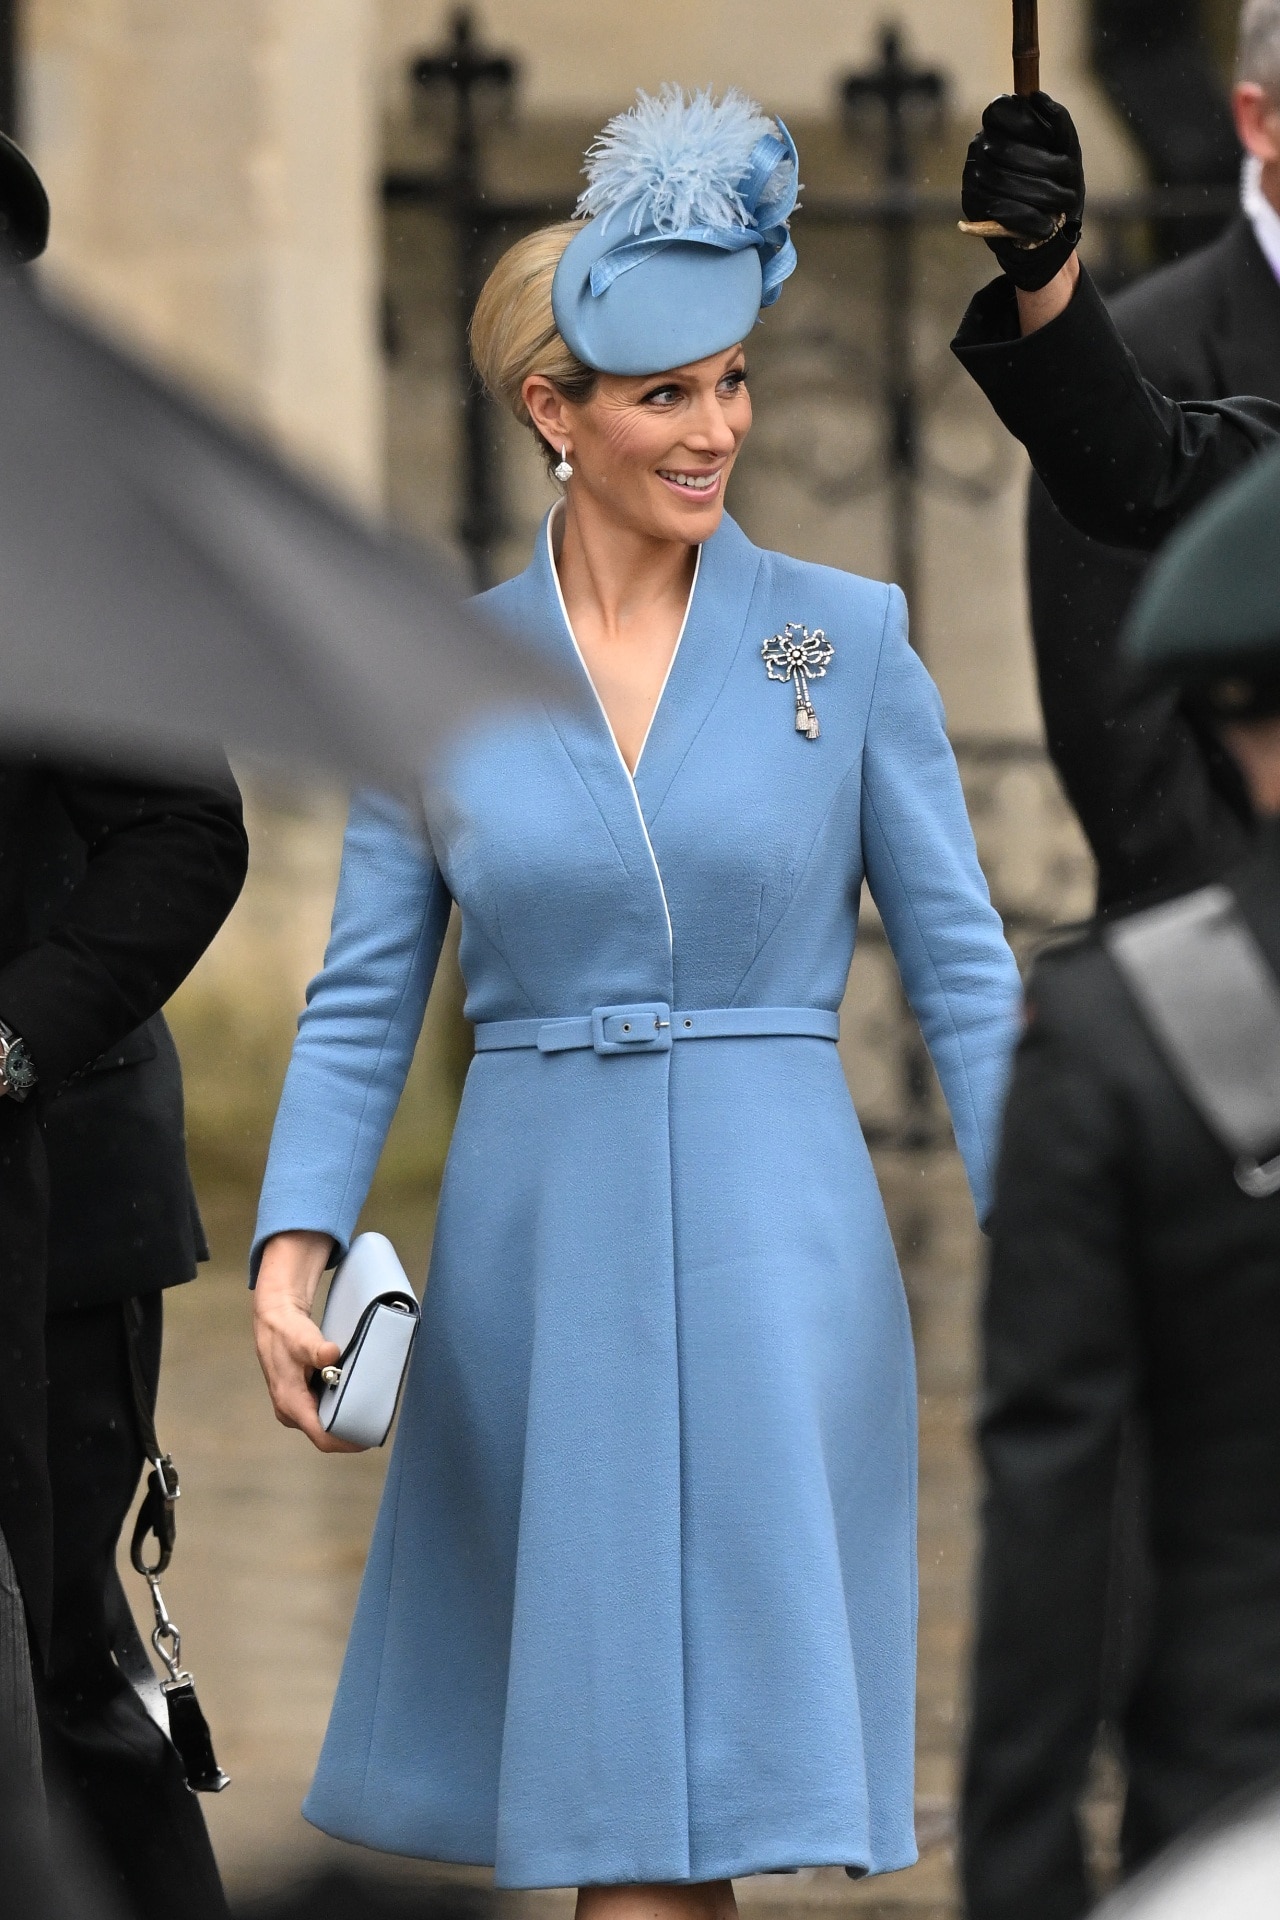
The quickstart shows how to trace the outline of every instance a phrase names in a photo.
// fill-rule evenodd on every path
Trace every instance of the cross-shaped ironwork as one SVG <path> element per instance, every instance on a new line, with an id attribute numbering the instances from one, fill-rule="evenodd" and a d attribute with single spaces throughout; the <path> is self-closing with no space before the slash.
<path id="1" fill-rule="evenodd" d="M 477 38 L 473 16 L 469 8 L 459 7 L 451 14 L 448 41 L 439 51 L 418 56 L 410 65 L 412 81 L 427 94 L 445 91 L 453 97 L 451 159 L 455 173 L 473 184 L 476 164 L 476 96 L 483 92 L 509 97 L 516 80 L 516 64 L 510 57 L 485 50 Z"/>
<path id="2" fill-rule="evenodd" d="M 913 174 L 912 153 L 908 132 L 909 109 L 915 102 L 939 110 L 945 102 L 946 78 L 939 70 L 911 65 L 905 55 L 901 28 L 889 24 L 880 29 L 880 60 L 877 66 L 847 75 L 841 84 L 841 97 L 847 123 L 871 105 L 882 109 L 885 135 L 883 169 L 885 184 L 909 184 Z"/>
<path id="3" fill-rule="evenodd" d="M 891 508 L 892 576 L 908 598 L 913 643 L 919 648 L 922 627 L 918 591 L 919 388 L 910 328 L 914 309 L 914 238 L 917 215 L 914 200 L 913 107 L 920 106 L 940 115 L 945 106 L 947 82 L 940 70 L 910 64 L 900 27 L 886 24 L 880 31 L 878 65 L 846 76 L 839 88 L 845 126 L 851 133 L 870 108 L 880 110 L 884 139 L 881 151 L 883 208 L 878 222 L 882 238 L 882 371 Z M 910 1150 L 932 1143 L 931 1072 L 915 1022 L 907 1017 L 901 1065 L 907 1116 L 902 1141 Z"/>
<path id="4" fill-rule="evenodd" d="M 486 49 L 478 39 L 471 10 L 458 7 L 451 16 L 448 39 L 441 49 L 418 56 L 409 67 L 413 82 L 428 98 L 449 97 L 452 108 L 448 162 L 444 180 L 424 183 L 448 209 L 457 244 L 455 354 L 459 390 L 463 397 L 464 489 L 457 530 L 478 588 L 490 586 L 491 557 L 503 525 L 493 419 L 472 372 L 468 340 L 469 321 L 484 280 L 487 238 L 492 224 L 486 208 L 478 145 L 477 106 L 482 95 L 503 104 L 514 91 L 518 71 L 514 59 Z"/>
<path id="5" fill-rule="evenodd" d="M 882 237 L 883 384 L 887 427 L 886 462 L 891 480 L 892 574 L 906 595 L 913 614 L 913 639 L 919 641 L 919 609 L 916 603 L 917 569 L 917 486 L 919 462 L 919 396 L 909 326 L 913 311 L 913 247 L 916 212 L 911 196 L 914 172 L 910 108 L 917 103 L 940 113 L 945 105 L 946 79 L 939 70 L 912 65 L 906 57 L 901 29 L 890 24 L 881 29 L 879 65 L 847 75 L 839 86 L 846 127 L 851 131 L 870 106 L 881 110 L 884 137 L 882 151 L 883 208 L 878 221 Z"/>

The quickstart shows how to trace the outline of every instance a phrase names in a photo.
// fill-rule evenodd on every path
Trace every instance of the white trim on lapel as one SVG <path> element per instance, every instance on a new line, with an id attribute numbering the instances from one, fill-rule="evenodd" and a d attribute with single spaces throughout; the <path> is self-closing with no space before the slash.
<path id="1" fill-rule="evenodd" d="M 627 764 L 576 637 L 564 598 L 555 558 L 553 530 L 564 503 L 557 503 L 547 518 L 545 528 L 547 555 L 556 596 L 562 618 L 585 678 L 595 700 L 621 768 L 628 783 L 662 898 L 670 948 L 674 949 L 673 928 L 663 878 L 644 815 L 633 773 Z M 700 544 L 696 551 L 694 574 L 677 640 L 637 758 L 636 768 L 638 772 L 685 635 L 701 570 L 702 548 Z"/>
<path id="2" fill-rule="evenodd" d="M 670 681 L 684 638 L 690 615 L 702 565 L 703 548 L 700 544 L 696 550 L 694 572 L 679 633 L 638 754 L 633 785 L 639 772 L 650 737 Z"/>

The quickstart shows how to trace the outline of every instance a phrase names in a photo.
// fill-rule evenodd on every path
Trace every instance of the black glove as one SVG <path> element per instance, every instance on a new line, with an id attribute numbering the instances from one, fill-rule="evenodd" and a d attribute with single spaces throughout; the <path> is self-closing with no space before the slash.
<path id="1" fill-rule="evenodd" d="M 968 221 L 995 221 L 1026 240 L 988 239 L 987 243 L 1013 284 L 1029 292 L 1045 286 L 1062 268 L 1078 245 L 1082 229 L 1085 187 L 1080 141 L 1068 111 L 1042 91 L 1029 96 L 1005 95 L 994 100 L 984 112 L 982 128 L 969 147 L 962 182 L 962 208 Z"/>

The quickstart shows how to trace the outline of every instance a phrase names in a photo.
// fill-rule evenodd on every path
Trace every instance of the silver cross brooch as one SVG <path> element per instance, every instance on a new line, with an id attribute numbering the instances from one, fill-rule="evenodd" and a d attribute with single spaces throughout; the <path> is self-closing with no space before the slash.
<path id="1" fill-rule="evenodd" d="M 823 678 L 834 654 L 834 648 L 820 627 L 811 632 L 803 625 L 789 622 L 782 632 L 766 640 L 761 650 L 769 679 L 780 682 L 794 681 L 796 709 L 794 728 L 812 742 L 820 738 L 820 725 L 809 694 L 809 680 Z"/>

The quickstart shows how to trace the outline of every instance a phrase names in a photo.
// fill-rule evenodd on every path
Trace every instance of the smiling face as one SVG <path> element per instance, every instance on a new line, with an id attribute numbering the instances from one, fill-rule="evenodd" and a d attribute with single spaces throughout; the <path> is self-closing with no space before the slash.
<path id="1" fill-rule="evenodd" d="M 558 454 L 562 444 L 575 471 L 567 489 L 571 502 L 589 505 L 629 531 L 663 541 L 700 545 L 714 533 L 722 517 L 727 480 L 752 420 L 744 351 L 739 345 L 682 368 L 643 378 L 601 374 L 588 401 L 570 402 L 541 375 L 529 376 L 522 393 L 533 422 Z"/>

